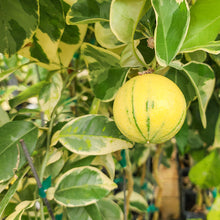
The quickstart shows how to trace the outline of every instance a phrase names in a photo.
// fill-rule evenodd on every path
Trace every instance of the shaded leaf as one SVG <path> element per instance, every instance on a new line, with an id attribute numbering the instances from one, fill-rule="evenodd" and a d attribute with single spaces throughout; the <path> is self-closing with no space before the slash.
<path id="1" fill-rule="evenodd" d="M 14 54 L 24 45 L 25 41 L 31 37 L 36 29 L 38 25 L 38 19 L 39 15 L 38 10 L 38 1 L 36 0 L 30 1 L 26 0 L 18 1 L 9 0 L 7 1 L 0 1 L 0 15 L 1 13 L 0 22 L 0 51 L 1 53 L 6 54 L 10 56 Z"/>
<path id="2" fill-rule="evenodd" d="M 191 81 L 190 80 L 186 75 L 184 72 L 174 68 L 170 68 L 166 74 L 166 78 L 167 77 L 173 81 L 181 90 L 184 95 L 186 101 L 188 107 L 192 101 L 196 99 L 196 95 L 195 90 L 193 86 Z"/>
<path id="3" fill-rule="evenodd" d="M 75 168 L 70 170 L 61 176 L 56 186 L 54 197 L 55 201 L 65 206 L 69 207 L 73 207 L 84 206 L 95 203 L 98 200 L 104 197 L 112 190 L 118 186 L 106 176 L 99 170 L 96 168 L 86 166 L 86 167 Z"/>
<path id="4" fill-rule="evenodd" d="M 195 90 L 196 94 L 198 98 L 200 114 L 202 123 L 204 128 L 205 128 L 207 123 L 206 121 L 206 117 L 205 113 L 207 106 L 208 103 L 213 91 L 215 83 L 215 78 L 213 70 L 207 65 L 202 63 L 192 62 L 189 63 L 184 65 L 183 69 L 189 78 Z"/>
<path id="5" fill-rule="evenodd" d="M 25 211 L 26 210 L 33 207 L 34 206 L 36 201 L 35 200 L 33 201 L 23 201 L 19 204 L 16 207 L 14 212 L 5 219 L 8 220 L 21 220 L 22 218 L 22 216 Z"/>
<path id="6" fill-rule="evenodd" d="M 99 21 L 108 21 L 109 17 L 110 3 L 112 2 L 109 0 L 100 1 L 92 0 L 76 0 L 68 13 L 67 18 L 67 23 L 70 24 L 84 24 L 91 23 Z"/>
<path id="7" fill-rule="evenodd" d="M 89 70 L 90 79 L 90 83 L 95 96 L 103 101 L 109 101 L 113 99 L 116 93 L 121 86 L 124 82 L 127 75 L 128 69 L 126 68 L 121 68 L 119 62 L 119 56 L 109 51 L 102 48 L 97 47 L 87 43 L 82 44 L 82 51 L 84 58 Z"/>
<path id="8" fill-rule="evenodd" d="M 189 177 L 191 181 L 202 188 L 210 188 L 215 187 L 220 185 L 220 176 L 219 172 L 220 166 L 220 157 L 218 151 L 216 151 L 216 150 L 212 152 L 207 156 L 199 162 L 194 166 L 191 169 L 189 173 Z"/>
<path id="9" fill-rule="evenodd" d="M 157 60 L 161 66 L 167 66 L 172 61 L 179 51 L 183 43 L 189 24 L 189 10 L 188 5 L 186 0 L 181 1 L 171 0 L 170 1 L 164 0 L 151 0 L 155 11 L 157 24 L 155 31 L 155 47 Z"/>
<path id="10" fill-rule="evenodd" d="M 22 174 L 24 175 L 22 175 L 16 179 L 16 180 L 13 184 L 9 189 L 3 198 L 0 203 L 0 216 L 2 216 L 4 210 L 7 206 L 11 199 L 14 195 L 16 191 L 24 176 L 27 172 L 30 169 L 26 169 L 26 171 Z"/>
<path id="11" fill-rule="evenodd" d="M 106 155 L 102 155 L 94 157 L 96 158 L 92 161 L 92 165 L 96 165 L 103 166 L 107 171 L 109 176 L 113 181 L 115 174 L 115 163 L 113 159 L 112 154 L 108 154 Z"/>
<path id="12" fill-rule="evenodd" d="M 146 212 L 147 210 L 148 205 L 147 202 L 141 194 L 140 196 L 140 194 L 133 191 L 130 198 L 130 209 L 136 212 L 141 213 Z M 124 194 L 125 193 L 121 192 L 117 194 L 116 194 L 115 198 L 120 201 L 122 202 L 124 199 Z"/>
<path id="13" fill-rule="evenodd" d="M 12 177 L 17 169 L 21 168 L 22 166 L 25 162 L 25 157 L 21 147 L 20 146 L 19 141 L 20 139 L 24 139 L 25 143 L 30 154 L 32 153 L 35 147 L 37 140 L 38 129 L 34 125 L 33 123 L 24 121 L 13 121 L 7 123 L 1 127 L 0 128 L 0 159 L 1 163 L 0 168 L 1 166 L 0 173 L 0 182 L 5 181 Z"/>
<path id="14" fill-rule="evenodd" d="M 200 45 L 202 50 L 204 46 L 210 48 L 206 45 L 210 45 L 210 42 L 215 40 L 220 30 L 220 17 L 219 13 L 220 9 L 220 5 L 218 0 L 209 0 L 208 5 L 206 0 L 202 0 L 198 1 L 191 7 L 190 12 L 190 23 L 187 35 L 181 49 L 181 51 L 191 51 L 196 49 L 200 49 Z M 218 52 L 219 50 L 219 43 L 211 43 L 213 45 L 218 44 Z M 211 53 L 210 49 L 207 50 L 209 50 Z"/>
<path id="15" fill-rule="evenodd" d="M 118 150 L 132 147 L 131 143 L 120 138 L 123 138 L 120 132 L 116 126 L 114 121 L 107 118 L 107 117 L 100 115 L 85 115 L 72 120 L 63 127 L 59 135 L 59 141 L 69 150 L 78 154 L 87 155 L 102 155 L 110 153 Z"/>
<path id="16" fill-rule="evenodd" d="M 15 97 L 14 98 L 9 100 L 9 103 L 12 108 L 13 108 L 25 101 L 29 98 L 36 96 L 38 96 L 42 88 L 48 84 L 50 82 L 42 81 L 40 82 L 35 84 L 29 87 L 25 90 L 21 92 Z"/>

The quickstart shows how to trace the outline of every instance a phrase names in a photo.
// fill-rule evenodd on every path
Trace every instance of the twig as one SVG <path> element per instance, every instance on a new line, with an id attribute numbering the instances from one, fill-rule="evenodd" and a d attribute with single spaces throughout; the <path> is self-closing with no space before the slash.
<path id="1" fill-rule="evenodd" d="M 24 152 L 25 156 L 28 161 L 29 165 L 30 166 L 37 183 L 38 188 L 41 189 L 42 187 L 42 185 L 35 168 L 32 161 L 31 157 L 28 151 L 25 143 L 23 139 L 22 140 L 21 138 L 20 143 Z M 44 198 L 42 198 L 44 202 L 47 207 L 49 213 L 52 219 L 53 220 L 55 220 L 55 218 L 52 211 L 51 207 L 46 197 Z"/>
<path id="2" fill-rule="evenodd" d="M 155 200 L 155 208 L 156 206 L 159 210 L 155 212 L 154 211 L 153 220 L 158 220 L 159 218 L 159 212 L 161 204 L 162 197 L 162 193 L 163 187 L 159 177 L 158 169 L 159 161 L 162 150 L 162 147 L 159 143 L 157 146 L 157 149 L 153 159 L 153 175 L 157 183 L 158 188 L 158 192 L 157 196 Z"/>
<path id="3" fill-rule="evenodd" d="M 127 208 L 128 210 L 127 203 L 126 188 L 126 172 L 124 168 L 123 171 L 123 187 L 124 201 L 124 220 L 127 220 Z"/>

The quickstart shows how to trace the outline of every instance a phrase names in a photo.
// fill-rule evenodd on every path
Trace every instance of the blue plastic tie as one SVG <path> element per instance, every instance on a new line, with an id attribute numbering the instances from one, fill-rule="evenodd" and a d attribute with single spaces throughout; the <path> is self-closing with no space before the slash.
<path id="1" fill-rule="evenodd" d="M 51 176 L 48 177 L 48 178 L 43 181 L 42 186 L 43 187 L 39 188 L 39 195 L 43 198 L 47 197 L 46 196 L 45 190 L 46 191 L 50 186 L 51 188 Z"/>
<path id="2" fill-rule="evenodd" d="M 217 196 L 217 188 L 215 188 L 212 190 L 212 194 L 213 198 L 216 198 Z"/>
<path id="3" fill-rule="evenodd" d="M 119 161 L 120 165 L 124 168 L 126 167 L 126 154 L 124 149 L 122 150 L 121 151 L 121 155 L 122 159 Z"/>
<path id="4" fill-rule="evenodd" d="M 147 190 L 147 183 L 144 183 L 141 187 L 142 190 Z"/>
<path id="5" fill-rule="evenodd" d="M 148 206 L 147 211 L 147 212 L 152 213 L 157 212 L 155 211 L 159 211 L 159 209 L 153 204 L 152 204 Z"/>
<path id="6" fill-rule="evenodd" d="M 121 177 L 114 179 L 114 181 L 117 185 L 118 184 L 123 182 L 123 178 Z"/>
<path id="7" fill-rule="evenodd" d="M 55 218 L 57 220 L 62 220 L 63 214 L 58 214 L 60 215 L 56 215 Z"/>

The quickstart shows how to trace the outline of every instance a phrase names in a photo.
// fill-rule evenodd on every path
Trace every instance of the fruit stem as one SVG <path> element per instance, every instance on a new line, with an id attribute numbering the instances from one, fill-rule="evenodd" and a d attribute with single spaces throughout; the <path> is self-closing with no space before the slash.
<path id="1" fill-rule="evenodd" d="M 155 211 L 153 216 L 153 220 L 158 220 L 159 218 L 159 213 L 161 205 L 162 198 L 162 194 L 163 188 L 162 183 L 159 177 L 158 168 L 159 164 L 160 156 L 162 152 L 162 145 L 160 144 L 158 144 L 157 147 L 155 154 L 153 158 L 153 175 L 155 180 L 157 184 L 158 190 L 157 195 L 155 199 L 155 207 L 159 208 L 158 209 L 158 211 Z"/>

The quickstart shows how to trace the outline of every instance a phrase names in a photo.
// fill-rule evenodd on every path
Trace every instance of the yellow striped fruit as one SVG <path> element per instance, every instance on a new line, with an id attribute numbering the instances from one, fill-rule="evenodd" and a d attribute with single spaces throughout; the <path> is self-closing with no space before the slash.
<path id="1" fill-rule="evenodd" d="M 113 113 L 115 122 L 122 134 L 132 141 L 139 143 L 162 143 L 172 138 L 180 129 L 185 119 L 186 111 L 186 102 L 183 94 L 176 84 L 167 78 L 163 76 L 155 74 L 146 74 L 134 77 L 128 81 L 121 87 L 116 95 L 113 107 Z"/>

